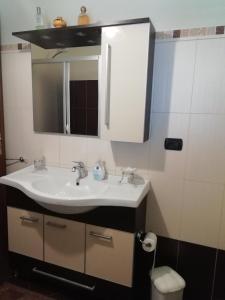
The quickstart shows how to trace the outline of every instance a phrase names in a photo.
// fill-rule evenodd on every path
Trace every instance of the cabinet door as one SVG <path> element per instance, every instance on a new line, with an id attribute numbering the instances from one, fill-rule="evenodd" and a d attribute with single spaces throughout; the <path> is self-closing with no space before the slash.
<path id="1" fill-rule="evenodd" d="M 84 272 L 84 263 L 85 241 L 85 224 L 65 219 L 48 216 L 44 216 L 44 232 L 45 236 L 44 247 L 44 260 L 47 262 L 66 268 L 81 272 Z"/>
<path id="2" fill-rule="evenodd" d="M 145 123 L 146 100 L 148 73 L 149 45 L 150 23 L 140 24 L 121 26 L 107 27 L 102 29 L 102 89 L 103 105 L 102 110 L 103 114 L 102 127 L 102 135 L 113 141 L 118 141 L 143 143 L 144 139 Z"/>
<path id="3" fill-rule="evenodd" d="M 8 221 L 8 239 L 9 251 L 15 252 L 24 255 L 38 259 L 43 261 L 43 217 L 41 214 L 12 207 L 7 207 Z"/>
<path id="4" fill-rule="evenodd" d="M 106 228 L 95 226 L 90 225 L 86 225 L 86 274 L 100 278 L 130 287 L 132 286 L 133 266 L 134 240 L 134 234 Z"/>

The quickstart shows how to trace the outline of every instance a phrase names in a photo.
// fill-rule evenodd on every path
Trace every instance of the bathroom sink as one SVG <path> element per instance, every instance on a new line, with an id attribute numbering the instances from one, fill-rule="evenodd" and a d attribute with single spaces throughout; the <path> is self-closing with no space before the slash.
<path id="1" fill-rule="evenodd" d="M 76 174 L 72 173 L 70 169 L 55 167 L 48 167 L 42 170 L 37 170 L 32 166 L 28 167 L 0 178 L 0 183 L 19 189 L 32 199 L 42 206 L 52 211 L 65 214 L 73 214 L 84 213 L 94 209 L 99 206 L 111 206 L 138 207 L 140 203 L 148 192 L 149 190 L 149 182 L 143 180 L 143 182 L 138 184 L 120 183 L 119 184 L 120 176 L 115 176 L 109 175 L 107 180 L 99 181 L 94 180 L 92 174 L 80 180 L 80 184 L 76 186 Z"/>

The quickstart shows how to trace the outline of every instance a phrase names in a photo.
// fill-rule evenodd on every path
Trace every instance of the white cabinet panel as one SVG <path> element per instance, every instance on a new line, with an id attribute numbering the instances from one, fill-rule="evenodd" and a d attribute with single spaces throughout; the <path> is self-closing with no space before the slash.
<path id="1" fill-rule="evenodd" d="M 153 104 L 153 112 L 167 112 L 188 113 L 190 109 L 193 82 L 195 59 L 196 41 L 178 41 L 174 42 L 164 42 L 156 43 L 155 50 L 154 64 L 153 81 L 153 93 L 152 98 Z"/>
<path id="2" fill-rule="evenodd" d="M 9 251 L 15 252 L 24 255 L 38 259 L 43 261 L 43 217 L 41 214 L 20 209 L 11 207 L 7 207 L 8 227 L 8 237 Z"/>
<path id="3" fill-rule="evenodd" d="M 85 225 L 86 224 L 69 220 L 45 215 L 44 218 L 44 230 L 45 234 L 44 251 L 44 260 L 47 262 L 66 268 L 81 272 L 84 272 L 84 262 L 85 240 Z"/>
<path id="4" fill-rule="evenodd" d="M 225 41 L 224 37 L 219 39 L 213 39 L 201 40 L 197 42 L 197 46 L 196 63 L 194 83 L 193 93 L 193 97 L 191 111 L 193 113 L 225 113 L 225 61 L 224 57 L 225 51 Z"/>
<path id="5" fill-rule="evenodd" d="M 96 226 L 90 225 L 86 225 L 86 274 L 107 280 L 123 285 L 130 287 L 132 286 L 133 270 L 134 240 L 134 234 L 117 230 Z"/>
<path id="6" fill-rule="evenodd" d="M 102 136 L 114 141 L 133 142 L 142 143 L 144 140 L 145 125 L 146 99 L 148 76 L 150 22 L 144 24 L 140 24 L 121 26 L 107 27 L 102 29 L 102 87 L 101 87 L 103 103 L 102 110 Z M 104 125 L 106 116 L 105 111 L 108 106 L 109 112 L 109 123 L 108 127 Z M 108 60 L 107 57 L 107 47 L 109 47 Z M 107 91 L 108 86 L 108 97 L 106 96 Z M 107 65 L 109 68 L 107 74 Z"/>

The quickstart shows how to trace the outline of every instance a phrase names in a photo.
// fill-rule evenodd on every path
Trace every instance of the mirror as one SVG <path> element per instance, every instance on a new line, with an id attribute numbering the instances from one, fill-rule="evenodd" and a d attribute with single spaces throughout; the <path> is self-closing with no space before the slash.
<path id="1" fill-rule="evenodd" d="M 86 47 L 63 49 L 57 49 L 45 50 L 39 47 L 32 45 L 32 70 L 33 92 L 33 106 L 34 132 L 45 133 L 76 134 L 81 135 L 98 136 L 99 120 L 99 86 L 98 82 L 99 72 L 98 73 L 99 66 L 100 46 L 90 47 Z"/>
<path id="2" fill-rule="evenodd" d="M 38 132 L 43 132 L 62 133 L 64 132 L 63 123 L 64 125 L 63 118 L 63 63 L 40 63 L 38 64 L 33 64 L 32 70 L 33 84 L 33 102 L 34 124 L 34 130 Z"/>

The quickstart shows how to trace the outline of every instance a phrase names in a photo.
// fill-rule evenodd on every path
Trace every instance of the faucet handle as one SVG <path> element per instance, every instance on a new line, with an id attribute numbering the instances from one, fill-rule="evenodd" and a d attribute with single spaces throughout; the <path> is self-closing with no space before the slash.
<path id="1" fill-rule="evenodd" d="M 81 161 L 71 161 L 76 164 L 76 166 L 80 167 L 81 168 L 85 168 L 85 164 Z"/>
<path id="2" fill-rule="evenodd" d="M 120 185 L 123 181 L 125 176 L 126 177 L 127 177 L 128 184 L 129 183 L 131 183 L 131 185 L 134 181 L 134 179 L 136 168 L 127 167 L 127 168 L 124 169 L 124 168 L 121 169 L 122 173 L 121 179 L 119 181 Z"/>

